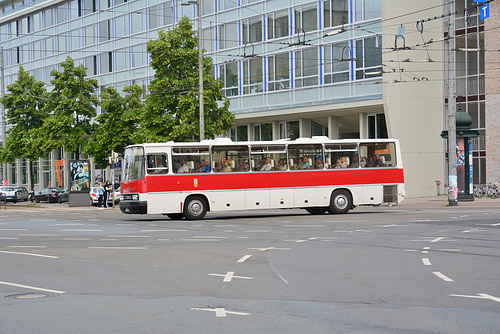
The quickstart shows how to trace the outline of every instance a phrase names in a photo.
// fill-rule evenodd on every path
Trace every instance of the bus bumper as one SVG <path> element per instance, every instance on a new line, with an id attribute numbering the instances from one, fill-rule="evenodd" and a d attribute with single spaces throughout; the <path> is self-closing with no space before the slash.
<path id="1" fill-rule="evenodd" d="M 126 214 L 147 214 L 147 202 L 143 201 L 121 201 L 120 204 L 120 211 Z"/>

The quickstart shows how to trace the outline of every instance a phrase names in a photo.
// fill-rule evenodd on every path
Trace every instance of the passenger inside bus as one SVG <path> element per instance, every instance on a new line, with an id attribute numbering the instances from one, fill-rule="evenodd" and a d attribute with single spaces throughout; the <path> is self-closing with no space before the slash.
<path id="1" fill-rule="evenodd" d="M 350 168 L 358 168 L 359 166 L 359 164 L 358 159 L 356 155 L 353 155 L 351 159 L 352 163 L 351 161 Z"/>
<path id="2" fill-rule="evenodd" d="M 189 171 L 189 169 L 187 165 L 186 164 L 185 159 L 181 159 L 179 168 L 177 169 L 177 173 L 188 173 Z"/>
<path id="3" fill-rule="evenodd" d="M 266 160 L 264 166 L 263 164 L 259 170 L 260 171 L 271 171 L 273 168 L 271 163 L 271 159 L 268 157 L 266 157 Z"/>
<path id="4" fill-rule="evenodd" d="M 323 169 L 324 167 L 324 165 L 322 161 L 322 157 L 321 155 L 317 157 L 315 163 L 315 169 Z"/>

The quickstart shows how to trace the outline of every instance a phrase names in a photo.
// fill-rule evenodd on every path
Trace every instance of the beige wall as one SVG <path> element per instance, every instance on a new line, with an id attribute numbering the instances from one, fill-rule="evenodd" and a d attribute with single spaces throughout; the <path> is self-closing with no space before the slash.
<path id="1" fill-rule="evenodd" d="M 486 103 L 486 151 L 487 156 L 486 173 L 487 182 L 500 182 L 500 88 L 500 69 L 498 65 L 500 61 L 500 56 L 499 52 L 491 52 L 485 51 L 485 81 Z M 485 46 L 486 50 L 500 50 L 500 40 L 496 29 L 498 25 L 498 19 L 500 16 L 500 3 L 496 2 L 490 2 L 490 17 L 485 20 Z M 489 31 L 493 33 L 486 33 Z"/>
<path id="2" fill-rule="evenodd" d="M 405 16 L 392 20 L 387 19 L 420 10 L 424 8 L 436 7 L 436 0 L 406 1 L 403 7 L 400 0 L 388 0 L 382 2 L 383 38 L 383 62 L 385 71 L 395 70 L 395 73 L 384 73 L 384 104 L 389 136 L 399 140 L 402 148 L 407 197 L 428 196 L 436 195 L 436 180 L 441 180 L 441 193 L 443 193 L 444 175 L 444 143 L 440 135 L 444 129 L 443 56 L 444 42 L 431 43 L 428 49 L 431 58 L 435 62 L 421 62 L 427 59 L 428 55 L 424 48 L 415 46 L 431 39 L 438 40 L 443 38 L 443 20 L 436 20 L 424 23 L 424 31 L 423 36 L 416 28 L 416 22 L 429 17 L 442 16 L 441 7 L 427 11 Z M 394 51 L 387 49 L 394 47 L 395 37 L 398 33 L 398 28 L 402 23 L 406 28 L 406 46 L 413 49 Z M 416 81 L 412 77 L 426 77 L 429 81 Z M 401 62 L 409 57 L 413 62 Z M 398 47 L 404 46 L 400 39 Z M 404 82 L 394 84 L 393 80 Z"/>

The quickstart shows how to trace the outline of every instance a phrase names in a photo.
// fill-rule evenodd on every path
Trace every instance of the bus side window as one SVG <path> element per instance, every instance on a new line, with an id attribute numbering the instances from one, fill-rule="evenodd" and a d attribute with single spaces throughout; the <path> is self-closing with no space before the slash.
<path id="1" fill-rule="evenodd" d="M 162 154 L 148 154 L 147 159 L 148 166 L 147 168 L 148 174 L 167 174 L 168 172 L 167 158 L 166 154 L 160 153 Z"/>

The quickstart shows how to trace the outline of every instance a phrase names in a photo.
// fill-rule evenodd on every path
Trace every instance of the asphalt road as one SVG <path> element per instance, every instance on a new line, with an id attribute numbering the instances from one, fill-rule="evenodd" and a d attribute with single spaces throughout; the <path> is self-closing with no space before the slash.
<path id="1" fill-rule="evenodd" d="M 171 220 L 161 216 L 122 215 L 118 210 L 100 210 L 93 208 L 69 208 L 65 205 L 11 206 L 0 210 L 0 333 L 364 333 L 500 333 L 500 207 L 450 207 L 404 203 L 398 206 L 360 207 L 345 215 L 310 215 L 302 210 L 209 213 L 203 221 Z"/>

